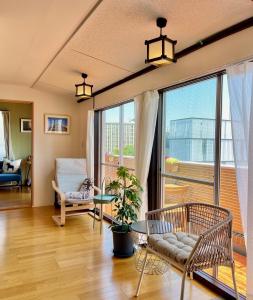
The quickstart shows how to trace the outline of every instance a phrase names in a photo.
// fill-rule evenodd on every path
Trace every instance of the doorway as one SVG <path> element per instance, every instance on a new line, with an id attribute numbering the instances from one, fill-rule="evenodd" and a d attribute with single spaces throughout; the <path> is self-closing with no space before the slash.
<path id="1" fill-rule="evenodd" d="M 32 206 L 32 156 L 33 134 L 32 130 L 33 118 L 33 103 L 29 102 L 17 102 L 0 100 L 0 210 L 28 207 Z"/>

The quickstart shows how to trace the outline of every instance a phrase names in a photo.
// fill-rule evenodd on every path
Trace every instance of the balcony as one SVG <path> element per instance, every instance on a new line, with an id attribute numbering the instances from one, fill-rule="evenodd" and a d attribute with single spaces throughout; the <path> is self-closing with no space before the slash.
<path id="1" fill-rule="evenodd" d="M 210 164 L 185 162 L 179 162 L 173 165 L 165 163 L 165 173 L 170 175 L 170 177 L 163 177 L 162 183 L 163 191 L 164 206 L 168 206 L 183 202 L 203 202 L 213 204 L 214 200 L 213 184 L 214 166 Z M 233 217 L 233 233 L 234 255 L 236 266 L 236 278 L 239 292 L 244 296 L 246 292 L 246 252 L 240 213 L 240 209 L 237 189 L 235 167 L 223 165 L 225 166 L 221 166 L 220 175 L 220 205 L 231 210 Z M 230 269 L 225 267 L 219 267 L 217 276 L 219 280 L 231 287 L 233 287 Z M 116 175 L 116 168 L 111 166 L 106 165 L 104 168 L 104 177 L 113 179 Z M 134 159 L 131 157 L 124 157 L 124 165 L 130 168 L 134 169 Z M 108 155 L 105 162 L 110 164 L 117 165 L 118 160 L 117 156 Z M 106 213 L 113 215 L 113 211 L 108 207 Z M 207 273 L 213 274 L 213 270 L 207 270 Z M 205 183 L 199 183 L 198 180 L 200 180 Z"/>

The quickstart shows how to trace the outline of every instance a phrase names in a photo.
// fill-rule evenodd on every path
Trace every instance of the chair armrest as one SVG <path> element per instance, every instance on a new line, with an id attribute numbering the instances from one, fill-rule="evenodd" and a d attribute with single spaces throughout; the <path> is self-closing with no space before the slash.
<path id="1" fill-rule="evenodd" d="M 232 250 L 232 237 L 230 233 L 231 228 L 230 219 L 229 219 L 214 226 L 205 232 L 200 235 L 198 240 L 187 262 L 189 271 L 194 271 L 198 269 L 205 269 L 213 267 L 219 265 L 225 265 L 230 262 L 232 258 L 231 254 Z"/>
<path id="2" fill-rule="evenodd" d="M 102 192 L 102 190 L 96 186 L 92 185 L 94 186 L 92 186 L 94 190 L 98 192 L 100 195 Z"/>
<path id="3" fill-rule="evenodd" d="M 55 191 L 59 194 L 61 202 L 64 202 L 65 200 L 65 194 L 59 190 L 60 189 L 56 186 L 56 182 L 53 180 L 52 182 L 52 186 Z"/>

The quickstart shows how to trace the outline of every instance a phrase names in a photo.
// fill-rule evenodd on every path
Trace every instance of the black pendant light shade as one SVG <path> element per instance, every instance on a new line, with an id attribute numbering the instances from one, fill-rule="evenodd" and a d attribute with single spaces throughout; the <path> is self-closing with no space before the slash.
<path id="1" fill-rule="evenodd" d="M 178 42 L 169 38 L 165 35 L 162 35 L 162 28 L 166 27 L 167 21 L 165 18 L 158 17 L 156 23 L 157 25 L 160 29 L 160 36 L 156 38 L 149 40 L 145 40 L 145 44 L 147 47 L 147 58 L 144 63 L 150 63 L 155 65 L 158 66 L 165 64 L 169 64 L 173 62 L 176 62 L 175 55 L 175 45 Z"/>
<path id="2" fill-rule="evenodd" d="M 92 97 L 92 91 L 93 85 L 87 84 L 85 81 L 86 77 L 87 79 L 87 74 L 83 73 L 81 73 L 83 79 L 84 79 L 83 83 L 74 85 L 76 86 L 76 95 L 74 95 L 80 99 L 87 99 Z"/>

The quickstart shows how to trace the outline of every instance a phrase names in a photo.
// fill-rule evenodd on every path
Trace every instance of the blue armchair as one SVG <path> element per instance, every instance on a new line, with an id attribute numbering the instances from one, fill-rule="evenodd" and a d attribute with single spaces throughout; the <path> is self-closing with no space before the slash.
<path id="1" fill-rule="evenodd" d="M 3 161 L 0 161 L 0 187 L 3 186 L 5 187 L 10 186 L 10 187 L 17 186 L 21 188 L 22 190 L 22 174 L 21 167 L 18 169 L 16 173 L 2 173 L 3 163 Z M 5 183 L 9 183 L 11 182 L 16 182 L 16 185 L 4 185 Z"/>

